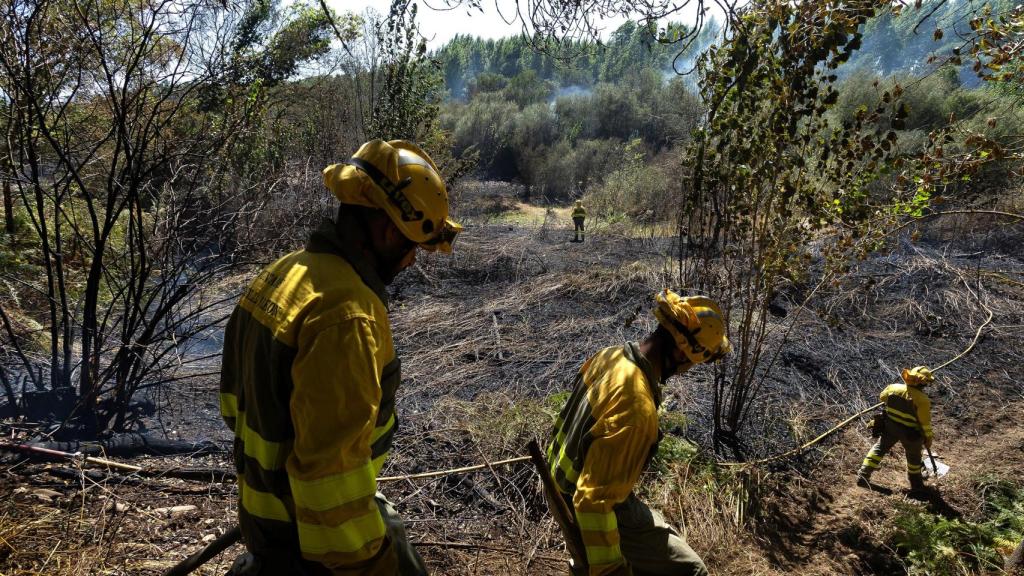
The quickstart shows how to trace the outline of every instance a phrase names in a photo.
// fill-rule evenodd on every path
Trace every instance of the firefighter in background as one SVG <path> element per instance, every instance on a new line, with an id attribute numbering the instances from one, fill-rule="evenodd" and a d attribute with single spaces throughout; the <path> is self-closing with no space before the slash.
<path id="1" fill-rule="evenodd" d="M 348 162 L 325 168 L 324 183 L 341 203 L 335 220 L 326 222 L 311 237 L 305 249 L 284 256 L 262 271 L 246 290 L 226 326 L 220 387 L 221 415 L 235 434 L 234 456 L 239 488 L 239 521 L 248 553 L 237 560 L 231 574 L 288 575 L 426 575 L 422 560 L 409 543 L 401 520 L 376 488 L 376 478 L 387 457 L 398 423 L 394 400 L 401 376 L 389 325 L 387 285 L 415 260 L 417 248 L 448 253 L 460 226 L 450 219 L 446 188 L 436 166 L 425 152 L 410 142 L 373 140 L 364 144 Z"/>
<path id="2" fill-rule="evenodd" d="M 553 476 L 580 528 L 591 576 L 624 575 L 707 575 L 705 564 L 658 512 L 650 509 L 631 492 L 650 459 L 657 452 L 659 437 L 658 413 L 664 381 L 700 363 L 714 362 L 731 351 L 719 305 L 704 296 L 681 297 L 668 289 L 656 295 L 654 313 L 660 326 L 640 343 L 632 342 L 603 349 L 585 362 L 575 378 L 570 398 L 558 417 L 547 455 Z"/>
<path id="3" fill-rule="evenodd" d="M 572 213 L 572 217 L 574 224 L 574 230 L 575 236 L 573 242 L 583 242 L 585 235 L 584 224 L 586 216 L 586 210 L 581 200 L 576 200 Z"/>
<path id="4" fill-rule="evenodd" d="M 923 365 L 908 369 L 903 369 L 901 374 L 904 384 L 891 384 L 880 393 L 880 401 L 884 402 L 884 422 L 879 439 L 865 457 L 858 473 L 858 484 L 865 487 L 870 487 L 871 474 L 878 469 L 882 459 L 897 442 L 901 443 L 906 453 L 908 477 L 912 493 L 920 494 L 924 492 L 922 453 L 922 447 L 931 448 L 933 437 L 930 412 L 931 404 L 928 396 L 924 393 L 923 388 L 934 380 L 931 370 Z"/>

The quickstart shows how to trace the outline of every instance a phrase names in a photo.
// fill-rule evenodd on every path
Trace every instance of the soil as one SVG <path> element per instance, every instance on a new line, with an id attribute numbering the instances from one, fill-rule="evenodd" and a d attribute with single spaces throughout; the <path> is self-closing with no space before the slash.
<path id="1" fill-rule="evenodd" d="M 566 210 L 544 211 L 531 207 L 516 218 L 470 217 L 453 257 L 426 256 L 392 287 L 394 333 L 404 367 L 398 408 L 404 422 L 384 476 L 432 471 L 522 455 L 529 437 L 546 437 L 558 394 L 582 360 L 599 348 L 644 336 L 654 325 L 647 312 L 651 293 L 671 283 L 676 238 L 594 222 L 584 243 L 574 243 Z M 726 544 L 714 531 L 687 534 L 714 574 L 902 574 L 907 569 L 890 541 L 891 519 L 900 505 L 917 506 L 937 513 L 971 518 L 979 515 L 978 478 L 997 477 L 1020 483 L 1024 472 L 1024 387 L 1010 372 L 1020 365 L 1024 262 L 1019 252 L 1008 256 L 995 252 L 974 266 L 1011 280 L 987 289 L 995 320 L 974 351 L 946 370 L 933 389 L 936 452 L 952 471 L 934 483 L 929 502 L 908 499 L 900 447 L 893 450 L 875 476 L 880 492 L 856 487 L 854 474 L 871 443 L 862 426 L 852 426 L 797 459 L 763 471 L 756 508 Z M 955 258 L 935 256 L 949 246 L 907 246 L 863 265 L 866 274 L 896 262 L 903 274 L 867 287 L 840 286 L 819 301 L 821 316 L 807 315 L 765 389 L 746 454 L 751 457 L 778 453 L 871 404 L 905 357 L 934 365 L 964 350 L 985 316 L 953 287 L 958 277 L 938 265 L 957 267 Z M 116 474 L 86 474 L 79 462 L 37 463 L 7 456 L 0 470 L 0 574 L 159 574 L 234 525 L 235 485 L 164 478 L 144 479 Z M 382 489 L 406 520 L 410 534 L 435 574 L 566 574 L 566 557 L 529 465 L 520 463 L 457 476 L 383 483 Z M 176 382 L 151 398 L 160 408 L 144 428 L 167 438 L 214 442 L 226 449 L 217 455 L 126 458 L 127 463 L 153 468 L 194 467 L 230 468 L 230 434 L 219 418 L 216 377 L 206 376 Z M 665 403 L 686 413 L 687 425 L 677 432 L 700 445 L 708 458 L 732 459 L 713 452 L 710 435 L 708 374 L 698 371 L 671 388 Z M 912 328 L 892 327 L 891 318 L 942 311 L 952 327 L 944 332 L 920 335 Z M 221 576 L 241 548 L 237 544 L 195 573 Z M 10 439 L 27 438 L 30 426 L 11 422 L 3 428 Z M 681 511 L 665 510 L 669 520 L 691 524 Z M 925 276 L 933 283 L 927 297 L 917 292 Z M 828 321 L 828 313 L 844 317 L 838 329 Z M 776 321 L 796 321 L 792 313 Z"/>

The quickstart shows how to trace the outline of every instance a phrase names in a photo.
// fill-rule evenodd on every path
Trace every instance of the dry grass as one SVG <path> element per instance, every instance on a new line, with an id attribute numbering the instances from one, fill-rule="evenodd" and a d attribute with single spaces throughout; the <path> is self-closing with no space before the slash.
<path id="1" fill-rule="evenodd" d="M 428 255 L 393 286 L 392 321 L 404 377 L 399 400 L 401 427 L 385 475 L 430 471 L 521 455 L 529 438 L 546 439 L 571 377 L 584 359 L 600 348 L 642 337 L 654 327 L 649 311 L 651 294 L 672 283 L 675 238 L 626 227 L 605 227 L 582 244 L 571 244 L 571 221 L 545 209 L 537 225 L 497 223 L 487 209 L 460 214 L 467 227 L 452 256 Z M 1020 365 L 1024 330 L 1024 263 L 1016 256 L 976 255 L 958 248 L 903 244 L 892 253 L 874 258 L 811 303 L 820 315 L 802 314 L 755 406 L 748 453 L 762 455 L 781 451 L 872 402 L 901 365 L 939 362 L 961 350 L 984 315 L 979 298 L 996 316 L 978 351 L 941 373 L 935 393 L 938 442 L 966 439 L 960 457 L 965 478 L 943 484 L 953 505 L 968 512 L 973 506 L 967 475 L 990 468 L 1006 455 L 988 445 L 999 435 L 1022 427 L 1005 412 L 1001 424 L 991 422 L 993 409 L 1022 406 L 1024 392 L 1008 367 Z M 866 573 L 900 565 L 885 544 L 886 516 L 877 514 L 878 500 L 852 487 L 852 474 L 869 443 L 855 427 L 817 450 L 770 470 L 735 475 L 711 465 L 709 374 L 698 370 L 667 387 L 666 406 L 686 416 L 678 431 L 702 447 L 697 457 L 667 462 L 663 471 L 646 475 L 642 495 L 684 532 L 715 574 Z M 203 538 L 227 530 L 234 521 L 234 488 L 160 479 L 140 484 L 58 477 L 38 466 L 16 465 L 0 476 L 0 574 L 155 574 L 203 545 Z M 436 574 L 565 574 L 560 540 L 542 502 L 533 470 L 517 464 L 459 476 L 390 483 L 382 488 L 407 520 L 410 533 Z M 215 384 L 204 380 L 181 396 L 188 405 L 171 410 L 175 430 L 218 430 Z M 153 510 L 183 503 L 197 507 L 172 519 Z M 201 574 L 221 574 L 232 556 L 229 551 Z M 42 488 L 61 493 L 45 503 L 30 491 Z M 881 478 L 898 487 L 900 474 L 892 467 Z M 795 315 L 773 321 L 780 335 Z M 229 465 L 226 457 L 210 457 L 207 464 Z M 471 547 L 438 546 L 451 541 Z"/>
<path id="2" fill-rule="evenodd" d="M 202 486 L 174 480 L 148 480 L 144 486 L 118 478 L 93 480 L 79 470 L 49 466 L 32 465 L 7 472 L 0 481 L 0 573 L 7 575 L 85 575 L 99 574 L 122 575 L 161 572 L 202 545 L 204 537 L 211 539 L 227 528 L 225 520 L 232 517 L 231 486 Z M 195 573 L 200 575 L 221 576 L 227 569 L 232 555 L 224 555 Z M 173 511 L 168 508 L 191 507 Z"/>

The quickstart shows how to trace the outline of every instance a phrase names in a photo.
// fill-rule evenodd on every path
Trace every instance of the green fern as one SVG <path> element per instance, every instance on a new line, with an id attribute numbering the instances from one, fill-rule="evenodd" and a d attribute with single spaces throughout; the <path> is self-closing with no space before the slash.
<path id="1" fill-rule="evenodd" d="M 1024 488 L 1004 480 L 985 478 L 977 482 L 977 488 L 984 498 L 983 519 L 977 522 L 958 519 L 950 519 L 928 513 L 913 505 L 903 503 L 895 520 L 895 530 L 891 537 L 891 543 L 906 558 L 909 573 L 935 576 L 964 575 L 999 569 L 1003 563 L 1002 554 L 1008 554 L 1024 535 Z"/>

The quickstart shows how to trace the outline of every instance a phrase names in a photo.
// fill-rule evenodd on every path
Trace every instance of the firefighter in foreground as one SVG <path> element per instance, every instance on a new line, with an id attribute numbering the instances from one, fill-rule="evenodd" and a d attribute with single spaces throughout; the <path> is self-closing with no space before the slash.
<path id="1" fill-rule="evenodd" d="M 248 553 L 236 561 L 232 574 L 286 575 L 414 575 L 427 574 L 423 562 L 408 541 L 400 517 L 376 489 L 376 478 L 387 457 L 397 426 L 394 397 L 401 378 L 388 317 L 388 297 L 384 287 L 415 261 L 416 248 L 448 253 L 460 226 L 449 219 L 447 191 L 435 165 L 425 152 L 410 142 L 373 140 L 364 144 L 348 162 L 325 168 L 324 183 L 341 203 L 337 216 L 313 233 L 305 249 L 285 255 L 260 273 L 244 293 L 226 327 L 220 392 L 222 416 L 235 435 L 234 458 L 239 483 L 239 521 Z"/>
<path id="2" fill-rule="evenodd" d="M 904 384 L 891 384 L 880 393 L 880 401 L 885 403 L 884 409 L 885 421 L 878 440 L 865 457 L 858 473 L 858 484 L 865 487 L 870 487 L 871 474 L 878 469 L 882 459 L 897 442 L 901 443 L 906 453 L 907 472 L 912 494 L 920 495 L 924 493 L 922 447 L 931 448 L 933 437 L 930 412 L 931 406 L 929 398 L 922 389 L 934 380 L 931 370 L 923 365 L 908 369 L 904 369 L 901 374 Z"/>
<path id="3" fill-rule="evenodd" d="M 704 575 L 708 573 L 701 559 L 657 511 L 651 510 L 631 492 L 648 460 L 656 453 L 659 439 L 658 413 L 664 381 L 698 364 L 715 361 L 731 351 L 719 305 L 704 296 L 681 297 L 667 289 L 656 296 L 654 313 L 660 326 L 642 342 L 606 348 L 586 361 L 575 378 L 571 395 L 556 421 L 553 439 L 547 451 L 552 476 L 574 514 L 582 536 L 591 575 Z"/>
<path id="4" fill-rule="evenodd" d="M 571 213 L 574 224 L 574 234 L 575 234 L 573 242 L 583 242 L 585 235 L 584 225 L 586 216 L 586 210 L 581 200 L 576 200 L 572 213 Z"/>

